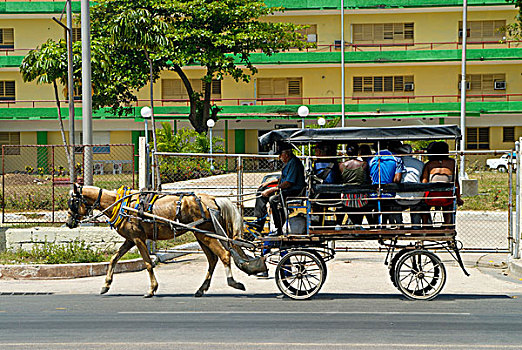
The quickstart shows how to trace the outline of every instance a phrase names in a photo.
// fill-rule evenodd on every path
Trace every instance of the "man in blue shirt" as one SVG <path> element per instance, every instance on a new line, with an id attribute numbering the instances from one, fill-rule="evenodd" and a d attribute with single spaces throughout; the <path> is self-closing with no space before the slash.
<path id="1" fill-rule="evenodd" d="M 278 191 L 280 190 L 285 199 L 290 196 L 296 196 L 300 194 L 305 186 L 304 167 L 302 163 L 293 153 L 291 149 L 283 149 L 280 154 L 279 159 L 285 164 L 282 170 L 280 179 L 272 181 L 268 183 L 263 183 L 259 188 L 254 211 L 254 215 L 258 218 L 257 224 L 260 228 L 264 227 L 265 219 L 267 213 L 266 204 L 269 203 L 272 210 L 272 216 L 278 235 L 282 235 L 282 226 L 286 219 L 286 214 L 281 204 L 281 197 Z M 277 181 L 278 185 L 274 187 L 267 187 L 272 184 Z"/>
<path id="2" fill-rule="evenodd" d="M 369 162 L 370 170 L 370 175 L 372 184 L 381 184 L 400 183 L 404 172 L 406 172 L 403 161 L 400 157 L 394 155 L 396 149 L 403 145 L 398 141 L 391 141 L 388 143 L 383 143 L 383 150 L 379 151 Z M 402 211 L 402 207 L 397 204 L 393 198 L 396 193 L 383 193 L 381 197 L 385 198 L 380 202 L 381 207 L 379 211 L 383 212 L 381 224 L 386 224 L 387 222 L 391 224 L 402 224 L 402 213 L 390 214 L 384 214 L 384 212 L 389 212 Z"/>

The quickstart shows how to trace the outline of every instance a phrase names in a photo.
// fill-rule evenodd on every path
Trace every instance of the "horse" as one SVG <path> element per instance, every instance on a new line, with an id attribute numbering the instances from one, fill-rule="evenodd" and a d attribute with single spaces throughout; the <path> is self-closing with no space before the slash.
<path id="1" fill-rule="evenodd" d="M 97 209 L 110 219 L 111 225 L 126 240 L 112 257 L 107 272 L 105 282 L 100 294 L 104 294 L 109 291 L 113 278 L 114 269 L 117 261 L 135 245 L 143 259 L 150 278 L 150 288 L 144 297 L 148 298 L 153 296 L 159 287 L 153 271 L 153 264 L 146 245 L 146 240 L 167 240 L 188 232 L 188 230 L 178 231 L 175 225 L 170 224 L 159 221 L 145 220 L 143 215 L 131 215 L 122 206 L 138 207 L 140 200 L 140 192 L 121 188 L 117 191 L 111 191 L 92 186 L 80 186 L 75 183 L 69 194 L 67 227 L 72 228 L 77 227 L 83 218 L 92 216 L 93 210 Z M 208 270 L 202 285 L 194 295 L 199 298 L 209 289 L 212 276 L 219 257 L 225 267 L 228 285 L 239 290 L 245 290 L 244 285 L 234 279 L 232 275 L 230 251 L 224 247 L 220 240 L 205 234 L 205 231 L 217 232 L 210 218 L 210 210 L 219 210 L 219 221 L 229 238 L 241 237 L 243 226 L 243 220 L 236 206 L 228 198 L 217 198 L 204 194 L 168 194 L 156 193 L 153 205 L 147 203 L 150 214 L 187 225 L 198 226 L 194 233 L 197 240 L 208 260 Z"/>

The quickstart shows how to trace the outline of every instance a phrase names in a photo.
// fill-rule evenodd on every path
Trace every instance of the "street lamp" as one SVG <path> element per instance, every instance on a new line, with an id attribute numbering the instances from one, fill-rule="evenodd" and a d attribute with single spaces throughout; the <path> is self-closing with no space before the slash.
<path id="1" fill-rule="evenodd" d="M 302 123 L 301 128 L 304 129 L 305 129 L 305 119 L 309 114 L 309 109 L 308 107 L 303 105 L 298 108 L 298 114 L 302 119 Z M 302 146 L 301 153 L 302 151 L 302 155 L 304 155 L 304 146 Z"/>
<path id="2" fill-rule="evenodd" d="M 210 170 L 212 171 L 214 170 L 212 154 L 213 152 L 213 145 L 212 130 L 215 125 L 215 121 L 212 119 L 208 119 L 206 123 L 208 128 L 209 128 L 209 133 L 210 151 L 210 156 L 211 154 L 210 163 L 211 163 Z"/>
<path id="3" fill-rule="evenodd" d="M 145 187 L 149 189 L 150 181 L 150 173 L 149 168 L 150 170 L 149 155 L 149 149 L 148 128 L 148 119 L 150 119 L 152 115 L 152 109 L 147 106 L 142 108 L 140 112 L 142 117 L 144 118 L 145 132 L 145 140 L 146 162 L 145 167 L 146 165 L 146 176 Z"/>
<path id="4" fill-rule="evenodd" d="M 319 117 L 318 120 L 318 125 L 322 128 L 326 123 L 326 119 L 322 117 Z"/>

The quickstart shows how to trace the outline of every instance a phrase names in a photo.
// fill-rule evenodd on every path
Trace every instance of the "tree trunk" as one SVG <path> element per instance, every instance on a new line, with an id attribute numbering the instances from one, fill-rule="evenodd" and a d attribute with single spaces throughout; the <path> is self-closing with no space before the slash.
<path id="1" fill-rule="evenodd" d="M 61 113 L 61 107 L 59 97 L 58 89 L 56 81 L 54 79 L 53 83 L 54 91 L 56 100 L 58 115 L 60 130 L 65 150 L 69 165 L 70 177 L 73 178 L 74 172 L 75 171 L 74 164 L 72 158 L 72 152 L 74 152 L 74 150 L 69 149 L 65 135 L 62 116 Z M 69 122 L 73 122 L 72 120 Z"/>
<path id="2" fill-rule="evenodd" d="M 198 113 L 198 106 L 199 98 L 196 98 L 194 91 L 191 85 L 190 81 L 179 65 L 173 65 L 174 69 L 177 73 L 181 79 L 186 89 L 187 93 L 189 97 L 189 104 L 190 108 L 189 115 L 189 120 L 191 124 L 198 133 L 205 132 L 207 128 L 206 125 L 206 120 L 204 121 L 201 117 L 201 113 Z"/>

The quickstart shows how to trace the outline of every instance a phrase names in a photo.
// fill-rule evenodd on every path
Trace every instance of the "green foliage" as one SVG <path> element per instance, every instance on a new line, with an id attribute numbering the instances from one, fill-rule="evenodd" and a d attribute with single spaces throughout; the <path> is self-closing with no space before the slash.
<path id="1" fill-rule="evenodd" d="M 81 240 L 75 240 L 64 244 L 58 244 L 45 241 L 43 244 L 35 244 L 30 251 L 21 250 L 4 252 L 0 254 L 0 263 L 26 263 L 49 264 L 84 263 L 109 261 L 113 252 L 103 251 L 98 249 L 94 249 L 88 246 L 86 242 Z M 139 254 L 134 253 L 128 254 L 124 258 L 129 259 L 138 258 Z"/>

